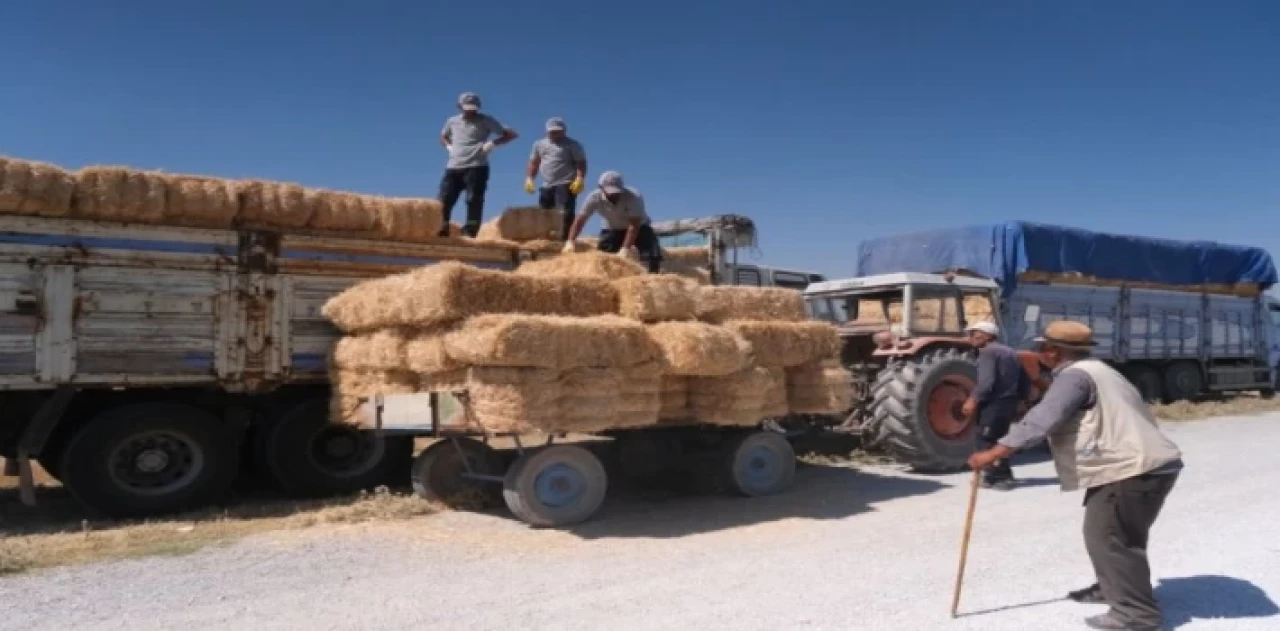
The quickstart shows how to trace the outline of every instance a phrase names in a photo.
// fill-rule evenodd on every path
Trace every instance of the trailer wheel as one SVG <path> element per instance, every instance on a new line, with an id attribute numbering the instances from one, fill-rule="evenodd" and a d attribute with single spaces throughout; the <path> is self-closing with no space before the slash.
<path id="1" fill-rule="evenodd" d="M 265 443 L 265 459 L 274 480 L 283 491 L 296 497 L 313 497 L 349 493 L 386 484 L 395 472 L 406 478 L 412 456 L 413 442 L 411 437 L 378 436 L 376 432 L 329 421 L 329 402 L 324 399 L 313 399 L 297 405 L 284 414 L 268 431 Z"/>
<path id="2" fill-rule="evenodd" d="M 239 456 L 234 435 L 223 427 L 217 417 L 201 409 L 185 405 L 150 403 L 131 405 L 111 410 L 92 419 L 76 433 L 63 451 L 59 470 L 63 483 L 77 500 L 96 513 L 113 518 L 145 517 L 197 508 L 220 500 L 230 488 L 238 469 Z"/>
<path id="3" fill-rule="evenodd" d="M 452 507 L 469 507 L 477 503 L 487 508 L 496 498 L 498 485 L 492 482 L 470 479 L 463 477 L 467 470 L 463 459 L 475 474 L 498 476 L 502 471 L 502 463 L 496 452 L 485 444 L 470 438 L 444 439 L 427 447 L 413 462 L 411 476 L 413 489 L 418 496 L 426 500 L 439 502 Z"/>
<path id="4" fill-rule="evenodd" d="M 963 416 L 961 406 L 976 384 L 976 366 L 963 351 L 955 348 L 943 348 L 924 352 L 919 355 L 888 364 L 876 379 L 872 395 L 873 407 L 869 429 L 875 445 L 882 445 L 898 459 L 919 471 L 950 471 L 964 466 L 974 449 L 975 420 Z"/>
<path id="5" fill-rule="evenodd" d="M 1164 382 L 1158 370 L 1148 364 L 1130 364 L 1123 367 L 1122 372 L 1137 389 L 1144 401 L 1151 403 L 1160 401 L 1164 391 Z"/>
<path id="6" fill-rule="evenodd" d="M 793 447 L 782 435 L 772 432 L 753 432 L 730 441 L 727 446 L 725 463 L 726 477 L 729 486 L 735 493 L 749 497 L 765 496 L 781 492 L 790 486 L 794 480 L 796 465 L 796 457 Z"/>
<path id="7" fill-rule="evenodd" d="M 607 490 L 607 476 L 604 466 L 594 454 L 576 445 L 554 445 L 520 456 L 506 474 L 503 486 L 503 497 L 508 507 L 516 517 L 535 527 L 564 527 L 585 521 L 595 514 L 604 501 Z"/>
<path id="8" fill-rule="evenodd" d="M 1164 372 L 1164 395 L 1169 401 L 1190 400 L 1200 396 L 1203 392 L 1204 380 L 1200 368 L 1195 362 L 1186 361 L 1173 362 Z"/>

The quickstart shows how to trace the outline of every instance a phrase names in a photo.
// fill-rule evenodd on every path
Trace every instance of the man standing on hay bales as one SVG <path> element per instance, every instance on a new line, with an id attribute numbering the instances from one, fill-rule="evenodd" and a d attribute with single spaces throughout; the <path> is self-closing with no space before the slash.
<path id="1" fill-rule="evenodd" d="M 526 192 L 531 194 L 535 192 L 534 178 L 540 173 L 544 184 L 539 192 L 538 205 L 544 209 L 559 209 L 563 211 L 563 225 L 560 237 L 566 239 L 575 217 L 576 197 L 583 189 L 587 166 L 585 151 L 579 142 L 567 136 L 567 128 L 563 119 L 556 117 L 548 120 L 546 124 L 547 136 L 534 142 L 527 170 L 527 175 L 524 187 Z"/>
<path id="2" fill-rule="evenodd" d="M 993 448 L 973 454 L 968 463 L 976 470 L 985 470 L 997 462 L 1048 437 L 1063 492 L 1085 488 L 1084 540 L 1097 579 L 1095 585 L 1067 594 L 1074 601 L 1110 605 L 1110 612 L 1084 620 L 1093 629 L 1159 630 L 1163 616 L 1153 593 L 1147 552 L 1149 532 L 1183 467 L 1180 449 L 1161 432 L 1150 408 L 1135 387 L 1122 375 L 1102 361 L 1089 357 L 1094 343 L 1090 328 L 1082 323 L 1064 320 L 1051 323 L 1037 341 L 1041 363 L 1051 368 L 1055 377 L 1041 402 Z"/>
<path id="3" fill-rule="evenodd" d="M 659 273 L 661 266 L 662 255 L 658 238 L 652 227 L 646 211 L 643 196 L 635 189 L 624 185 L 622 175 L 614 170 L 602 174 L 599 180 L 599 188 L 588 195 L 583 205 L 581 214 L 577 216 L 571 226 L 564 248 L 565 252 L 576 252 L 575 242 L 589 218 L 594 214 L 599 213 L 605 225 L 600 234 L 598 250 L 617 254 L 627 258 L 642 258 L 647 261 L 649 273 Z"/>
<path id="4" fill-rule="evenodd" d="M 1029 389 L 1029 378 L 1021 366 L 1015 350 L 997 341 L 1000 331 L 995 323 L 983 321 L 975 323 L 966 329 L 972 344 L 978 349 L 977 368 L 977 384 L 962 408 L 967 418 L 977 417 L 977 449 L 984 450 L 992 448 L 1007 434 L 1018 411 L 1018 407 Z M 1008 459 L 999 459 L 984 474 L 983 487 L 1001 490 L 1014 489 L 1015 481 Z"/>
<path id="5" fill-rule="evenodd" d="M 447 167 L 441 182 L 438 196 L 443 208 L 443 225 L 439 235 L 446 238 L 453 208 L 462 192 L 466 192 L 467 218 L 462 232 L 468 236 L 475 237 L 479 230 L 483 217 L 484 200 L 490 173 L 488 155 L 496 147 L 514 140 L 519 135 L 491 116 L 480 112 L 481 101 L 478 95 L 469 92 L 461 94 L 457 104 L 461 113 L 446 120 L 439 139 L 448 153 Z"/>

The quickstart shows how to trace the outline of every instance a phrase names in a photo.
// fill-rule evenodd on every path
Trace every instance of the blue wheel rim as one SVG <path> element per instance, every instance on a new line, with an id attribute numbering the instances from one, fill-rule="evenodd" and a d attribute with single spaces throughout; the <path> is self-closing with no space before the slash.
<path id="1" fill-rule="evenodd" d="M 539 471 L 534 480 L 534 495 L 539 503 L 547 507 L 558 508 L 573 505 L 580 501 L 587 491 L 587 480 L 581 471 L 565 463 L 554 463 Z"/>
<path id="2" fill-rule="evenodd" d="M 758 491 L 771 489 L 777 485 L 782 477 L 784 469 L 780 454 L 766 445 L 754 445 L 741 452 L 735 469 L 740 484 L 745 488 Z"/>

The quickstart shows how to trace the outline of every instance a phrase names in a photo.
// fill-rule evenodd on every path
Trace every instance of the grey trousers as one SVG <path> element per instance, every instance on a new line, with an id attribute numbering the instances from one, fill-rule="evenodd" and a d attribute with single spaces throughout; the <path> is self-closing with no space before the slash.
<path id="1" fill-rule="evenodd" d="M 1162 623 L 1162 615 L 1153 593 L 1147 550 L 1149 532 L 1178 476 L 1177 472 L 1166 474 L 1147 474 L 1092 488 L 1087 491 L 1084 500 L 1086 510 L 1083 531 L 1086 547 L 1104 598 L 1111 607 L 1111 616 L 1136 628 L 1158 628 Z"/>

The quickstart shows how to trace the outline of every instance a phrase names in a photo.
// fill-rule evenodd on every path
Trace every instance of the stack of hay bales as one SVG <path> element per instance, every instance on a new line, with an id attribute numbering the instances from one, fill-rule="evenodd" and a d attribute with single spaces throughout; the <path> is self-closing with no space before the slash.
<path id="1" fill-rule="evenodd" d="M 589 432 L 653 426 L 663 422 L 750 426 L 794 409 L 808 413 L 836 413 L 848 407 L 851 376 L 835 363 L 840 342 L 833 326 L 805 320 L 799 292 L 783 289 L 701 287 L 676 275 L 647 275 L 642 267 L 612 255 L 589 252 L 527 263 L 514 272 L 484 270 L 451 262 L 362 283 L 329 300 L 322 312 L 347 334 L 335 347 L 332 358 L 335 418 L 347 420 L 362 398 L 383 394 L 466 389 L 474 422 L 489 432 Z"/>

